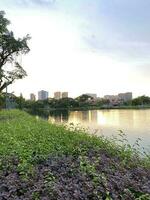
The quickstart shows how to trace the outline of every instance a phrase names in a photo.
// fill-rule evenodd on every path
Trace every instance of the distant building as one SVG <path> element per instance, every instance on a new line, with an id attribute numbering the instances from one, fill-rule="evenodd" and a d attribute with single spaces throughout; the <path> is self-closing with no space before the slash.
<path id="1" fill-rule="evenodd" d="M 128 101 L 132 100 L 132 92 L 128 92 L 126 93 L 122 93 L 118 94 L 118 97 L 125 102 Z"/>
<path id="2" fill-rule="evenodd" d="M 31 101 L 35 101 L 36 99 L 36 98 L 35 94 L 31 93 L 30 95 L 30 99 Z"/>
<path id="3" fill-rule="evenodd" d="M 119 99 L 118 95 L 106 95 L 105 94 L 104 99 L 111 101 L 117 101 Z"/>
<path id="4" fill-rule="evenodd" d="M 106 95 L 105 94 L 104 99 L 109 100 L 112 105 L 123 104 L 121 103 L 126 102 L 132 100 L 132 92 L 128 92 L 126 93 L 120 93 L 117 95 Z"/>
<path id="5" fill-rule="evenodd" d="M 54 98 L 57 99 L 61 99 L 61 92 L 55 92 L 54 94 Z"/>
<path id="6" fill-rule="evenodd" d="M 111 106 L 112 105 L 116 105 L 120 104 L 120 100 L 118 95 L 105 95 L 104 98 L 105 100 L 109 100 Z"/>
<path id="7" fill-rule="evenodd" d="M 97 98 L 97 94 L 91 93 L 87 93 L 85 94 L 95 99 Z"/>
<path id="8" fill-rule="evenodd" d="M 62 92 L 62 98 L 68 98 L 68 92 Z"/>
<path id="9" fill-rule="evenodd" d="M 48 92 L 43 90 L 42 90 L 38 92 L 38 100 L 43 100 L 48 99 Z"/>

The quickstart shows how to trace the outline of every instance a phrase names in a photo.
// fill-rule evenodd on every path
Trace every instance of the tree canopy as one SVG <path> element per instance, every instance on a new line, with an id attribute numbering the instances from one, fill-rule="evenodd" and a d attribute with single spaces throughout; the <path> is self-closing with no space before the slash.
<path id="1" fill-rule="evenodd" d="M 89 100 L 92 100 L 94 98 L 90 96 L 85 94 L 82 94 L 82 95 L 76 98 L 79 102 L 85 102 Z"/>
<path id="2" fill-rule="evenodd" d="M 144 95 L 139 97 L 138 97 L 132 100 L 132 105 L 136 105 L 134 106 L 139 105 L 150 105 L 150 97 Z"/>
<path id="3" fill-rule="evenodd" d="M 9 85 L 13 83 L 16 79 L 21 79 L 28 75 L 27 74 L 25 70 L 22 68 L 21 64 L 17 61 L 17 57 L 23 54 L 25 54 L 29 52 L 30 50 L 27 43 L 30 38 L 29 34 L 22 38 L 18 38 L 16 39 L 13 32 L 8 29 L 10 22 L 6 17 L 5 19 L 5 13 L 4 11 L 0 11 L 0 93 Z"/>

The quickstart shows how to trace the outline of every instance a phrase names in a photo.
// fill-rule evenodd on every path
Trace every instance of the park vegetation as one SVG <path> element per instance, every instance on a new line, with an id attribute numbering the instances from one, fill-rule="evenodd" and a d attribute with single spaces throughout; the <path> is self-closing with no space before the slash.
<path id="1" fill-rule="evenodd" d="M 4 93 L 0 94 L 0 108 L 5 108 L 7 102 L 7 106 L 11 108 L 25 109 L 34 111 L 43 110 L 70 110 L 80 110 L 95 109 L 114 108 L 149 108 L 150 106 L 150 97 L 144 95 L 133 99 L 133 100 L 127 102 L 123 102 L 117 105 L 112 105 L 112 103 L 108 100 L 102 98 L 100 99 L 94 99 L 91 97 L 87 95 L 82 95 L 76 98 L 67 98 L 57 99 L 51 98 L 44 100 L 39 100 L 35 101 L 27 100 L 21 95 L 18 97 L 13 94 L 9 94 Z"/>
<path id="2" fill-rule="evenodd" d="M 40 109 L 44 110 L 57 109 L 79 109 L 100 108 L 111 105 L 108 100 L 102 99 L 96 101 L 87 95 L 82 95 L 77 98 L 49 99 L 42 101 L 33 101 L 25 100 L 21 94 L 19 98 L 7 92 L 7 87 L 16 80 L 24 78 L 27 75 L 25 71 L 17 60 L 18 56 L 28 53 L 30 50 L 27 43 L 30 38 L 28 35 L 23 38 L 15 38 L 14 33 L 8 29 L 9 20 L 5 18 L 5 13 L 0 10 L 0 199 L 5 200 L 30 200 L 46 200 L 50 199 L 55 200 L 65 200 L 63 199 L 77 200 L 81 199 L 88 200 L 126 200 L 124 199 L 146 200 L 150 200 L 150 158 L 149 154 L 141 155 L 138 149 L 138 141 L 136 142 L 137 148 L 133 147 L 126 142 L 125 135 L 120 131 L 120 138 L 116 138 L 108 139 L 102 136 L 100 137 L 88 134 L 86 130 L 75 126 L 71 123 L 69 126 L 63 125 L 50 124 L 45 120 L 32 116 L 20 109 L 36 111 Z M 143 96 L 126 103 L 127 106 L 150 105 L 150 97 Z M 17 108 L 21 110 L 9 110 L 3 108 Z"/>
<path id="3" fill-rule="evenodd" d="M 20 56 L 28 53 L 30 49 L 29 48 L 27 43 L 30 38 L 29 34 L 22 38 L 15 38 L 14 34 L 13 32 L 9 30 L 10 21 L 6 18 L 5 17 L 5 13 L 4 11 L 0 11 L 0 95 L 5 88 L 7 89 L 7 86 L 11 85 L 15 80 L 24 78 L 27 74 L 26 72 L 21 65 L 21 64 L 17 58 Z"/>
<path id="4" fill-rule="evenodd" d="M 97 199 L 102 200 L 123 200 L 127 199 L 146 200 L 150 199 L 150 189 L 149 185 L 150 175 L 150 159 L 149 155 L 141 156 L 136 148 L 131 146 L 125 142 L 125 135 L 120 131 L 120 138 L 118 138 L 119 144 L 116 139 L 108 139 L 104 137 L 93 136 L 87 133 L 86 130 L 76 127 L 72 123 L 69 127 L 64 125 L 49 124 L 48 122 L 30 115 L 25 112 L 17 110 L 4 110 L 0 112 L 0 197 L 3 199 L 15 200 L 16 199 L 32 199 L 36 200 L 45 199 L 61 200 L 68 199 L 75 200 L 82 199 L 93 200 Z M 138 140 L 137 145 L 138 148 Z"/>

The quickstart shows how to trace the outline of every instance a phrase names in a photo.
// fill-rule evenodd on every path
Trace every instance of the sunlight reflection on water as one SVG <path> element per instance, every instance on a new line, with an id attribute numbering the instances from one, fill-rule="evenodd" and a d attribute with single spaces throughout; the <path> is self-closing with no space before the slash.
<path id="1" fill-rule="evenodd" d="M 57 115 L 54 114 L 49 116 L 48 120 L 53 123 L 72 123 L 76 125 L 78 124 L 82 126 L 83 127 L 88 128 L 92 133 L 96 132 L 97 135 L 102 135 L 107 136 L 118 135 L 119 131 L 117 130 L 121 130 L 126 134 L 130 144 L 134 144 L 137 138 L 141 138 L 143 140 L 140 142 L 141 146 L 142 146 L 148 150 L 150 150 L 150 109 L 140 110 L 127 110 L 116 109 L 112 110 L 100 110 L 78 111 L 74 111 L 67 113 L 57 113 Z"/>

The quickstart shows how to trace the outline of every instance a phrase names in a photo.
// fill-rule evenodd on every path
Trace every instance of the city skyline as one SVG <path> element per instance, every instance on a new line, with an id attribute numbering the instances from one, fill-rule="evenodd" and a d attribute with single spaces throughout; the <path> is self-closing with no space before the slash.
<path id="1" fill-rule="evenodd" d="M 13 85 L 8 87 L 8 92 L 13 92 L 17 95 L 23 92 L 27 99 L 30 93 L 35 93 L 41 88 L 53 92 L 60 90 L 69 92 L 70 96 L 75 97 L 88 91 L 103 96 L 106 94 L 113 94 L 121 92 L 132 91 L 135 97 L 140 96 L 144 94 L 150 96 L 149 86 L 150 82 L 149 76 L 150 74 L 150 41 L 149 37 L 150 33 L 149 22 L 150 12 L 149 14 L 150 1 L 134 0 L 133 1 L 125 0 L 120 1 L 116 0 L 111 0 L 108 2 L 100 0 L 76 0 L 78 1 L 68 0 L 61 1 L 59 0 L 16 0 L 15 2 L 11 0 L 6 0 L 0 3 L 1 10 L 6 11 L 6 16 L 11 22 L 10 28 L 17 37 L 21 37 L 29 33 L 32 38 L 29 44 L 31 51 L 29 54 L 21 58 L 23 66 L 28 73 L 28 77 L 22 80 L 18 80 Z"/>
<path id="2" fill-rule="evenodd" d="M 50 95 L 49 91 L 41 90 L 36 93 L 38 94 L 32 93 L 30 93 L 29 97 L 31 98 L 29 99 L 33 101 L 38 100 L 42 100 L 50 98 L 53 98 L 58 100 L 64 98 L 74 98 L 68 95 L 70 94 L 66 91 L 65 92 L 57 91 L 54 92 L 53 95 Z M 81 94 L 78 96 L 76 96 L 76 98 L 82 95 L 87 95 L 91 97 L 95 100 L 101 98 L 107 99 L 110 100 L 119 100 L 124 99 L 126 101 L 132 100 L 133 96 L 133 93 L 131 92 L 124 92 L 126 93 L 110 94 L 106 94 L 103 96 L 97 96 L 97 94 L 95 93 L 85 93 Z M 23 96 L 22 93 L 21 95 Z"/>

